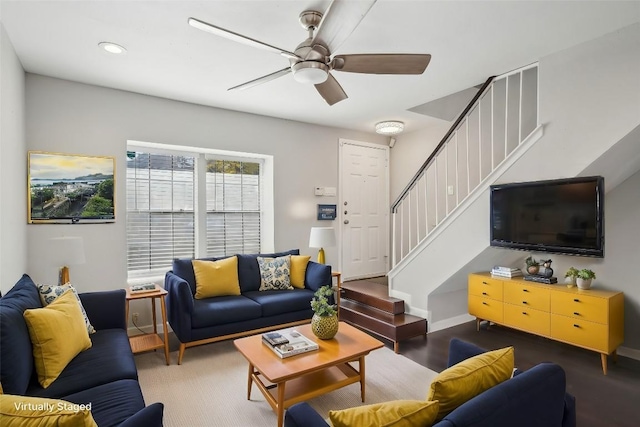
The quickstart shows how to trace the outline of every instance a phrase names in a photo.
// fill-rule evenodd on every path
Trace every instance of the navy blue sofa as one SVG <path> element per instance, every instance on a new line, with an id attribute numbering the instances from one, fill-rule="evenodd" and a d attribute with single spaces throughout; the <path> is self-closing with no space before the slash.
<path id="1" fill-rule="evenodd" d="M 457 408 L 434 426 L 443 427 L 576 427 L 575 397 L 565 392 L 566 381 L 564 369 L 554 363 L 541 363 L 526 371 L 516 371 L 514 377 L 480 394 Z M 285 415 L 285 427 L 327 427 L 328 425 L 318 413 L 305 402 L 290 406 Z M 452 366 L 463 360 L 485 352 L 486 350 L 469 343 L 454 339 L 450 342 L 448 366 Z M 429 386 L 425 385 L 425 397 Z"/>
<path id="2" fill-rule="evenodd" d="M 299 249 L 270 254 L 238 254 L 238 274 L 241 296 L 221 296 L 202 299 L 195 299 L 196 288 L 194 272 L 191 258 L 173 260 L 172 270 L 165 275 L 166 303 L 169 324 L 180 342 L 178 364 L 182 363 L 185 348 L 218 341 L 301 324 L 309 322 L 313 314 L 310 303 L 314 293 L 320 287 L 332 284 L 331 267 L 311 261 L 307 265 L 304 289 L 259 291 L 261 280 L 257 257 L 276 257 L 288 255 L 299 255 Z M 203 260 L 215 261 L 223 258 L 199 258 Z"/>
<path id="3" fill-rule="evenodd" d="M 37 288 L 31 278 L 25 274 L 6 295 L 0 298 L 0 380 L 5 394 L 60 399 L 78 404 L 91 404 L 91 414 L 99 427 L 132 427 L 139 426 L 162 427 L 163 403 L 155 403 L 146 407 L 138 381 L 137 371 L 127 335 L 125 316 L 125 290 L 118 290 L 80 294 L 81 301 L 96 332 L 90 335 L 93 347 L 78 354 L 66 367 L 55 381 L 44 389 L 37 381 L 29 333 L 23 314 L 26 309 L 42 308 Z"/>

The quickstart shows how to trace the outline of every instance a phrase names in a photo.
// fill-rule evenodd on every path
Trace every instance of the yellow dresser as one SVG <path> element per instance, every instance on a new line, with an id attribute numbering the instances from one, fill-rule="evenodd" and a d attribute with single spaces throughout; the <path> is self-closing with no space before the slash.
<path id="1" fill-rule="evenodd" d="M 477 273 L 469 275 L 468 292 L 468 303 L 469 313 L 476 317 L 478 331 L 481 320 L 492 322 L 598 352 L 601 356 L 602 368 L 605 376 L 607 372 L 607 356 L 611 355 L 615 358 L 617 349 L 624 341 L 624 295 L 620 292 L 597 290 L 581 290 L 577 288 L 568 288 L 563 284 L 549 285 L 526 281 L 521 278 L 500 278 L 491 276 L 490 273 Z"/>

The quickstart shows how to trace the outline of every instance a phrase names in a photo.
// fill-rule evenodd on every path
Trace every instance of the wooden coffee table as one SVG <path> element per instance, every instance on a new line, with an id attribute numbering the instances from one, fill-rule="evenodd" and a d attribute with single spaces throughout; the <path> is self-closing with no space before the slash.
<path id="1" fill-rule="evenodd" d="M 282 359 L 263 343 L 260 334 L 235 340 L 234 345 L 249 362 L 247 399 L 250 399 L 251 389 L 254 382 L 277 415 L 277 426 L 282 427 L 284 418 L 284 410 L 296 403 L 310 399 L 354 383 L 360 382 L 361 400 L 365 402 L 365 356 L 373 350 L 383 347 L 383 343 L 363 332 L 341 321 L 337 335 L 332 340 L 320 340 L 313 335 L 310 323 L 293 328 L 308 338 L 318 343 L 318 350 Z M 347 363 L 358 361 L 358 369 Z"/>

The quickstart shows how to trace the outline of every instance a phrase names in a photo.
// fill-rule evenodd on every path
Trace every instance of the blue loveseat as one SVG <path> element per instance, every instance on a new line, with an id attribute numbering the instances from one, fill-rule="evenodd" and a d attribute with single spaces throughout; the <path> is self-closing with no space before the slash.
<path id="1" fill-rule="evenodd" d="M 541 363 L 526 371 L 516 371 L 514 377 L 491 388 L 463 404 L 433 426 L 440 427 L 576 427 L 575 397 L 565 392 L 566 381 L 564 369 L 554 363 Z M 328 427 L 328 425 L 318 413 L 305 402 L 290 406 L 285 415 L 285 427 Z M 461 361 L 485 352 L 485 350 L 469 343 L 454 339 L 450 342 L 448 366 L 453 366 Z M 425 385 L 425 397 L 429 386 Z"/>
<path id="2" fill-rule="evenodd" d="M 259 266 L 257 260 L 257 256 L 273 258 L 288 255 L 299 255 L 299 249 L 269 254 L 238 254 L 238 278 L 241 295 L 235 296 L 219 296 L 202 299 L 195 299 L 196 281 L 191 258 L 173 260 L 172 270 L 165 275 L 166 303 L 169 323 L 180 342 L 178 364 L 182 363 L 185 348 L 218 341 L 301 324 L 309 322 L 313 314 L 310 305 L 314 292 L 320 287 L 332 284 L 331 266 L 309 261 L 305 272 L 304 289 L 259 291 L 261 279 Z M 216 261 L 223 258 L 200 258 L 200 260 Z"/>
<path id="3" fill-rule="evenodd" d="M 139 426 L 162 427 L 163 405 L 158 402 L 146 407 L 138 381 L 137 371 L 128 339 L 125 320 L 125 290 L 118 290 L 101 292 L 81 293 L 80 297 L 88 317 L 96 332 L 90 335 L 92 346 L 79 354 L 70 362 L 55 381 L 45 388 L 38 384 L 28 327 L 23 317 L 24 310 L 42 308 L 37 288 L 31 278 L 25 274 L 6 295 L 0 298 L 0 383 L 5 394 L 58 399 L 77 404 L 91 404 L 91 414 L 99 427 L 135 427 Z"/>

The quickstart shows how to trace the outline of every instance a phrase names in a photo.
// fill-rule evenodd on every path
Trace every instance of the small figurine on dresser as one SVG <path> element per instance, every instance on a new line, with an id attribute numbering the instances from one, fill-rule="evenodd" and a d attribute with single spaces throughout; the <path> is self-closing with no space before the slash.
<path id="1" fill-rule="evenodd" d="M 542 265 L 543 266 L 539 268 L 538 275 L 548 278 L 549 278 L 553 276 L 553 270 L 550 266 L 553 260 L 549 259 L 547 260 L 541 260 Z"/>

